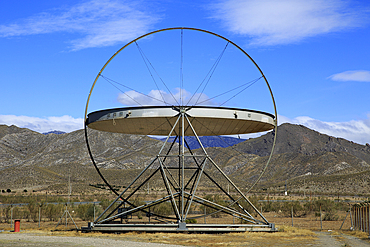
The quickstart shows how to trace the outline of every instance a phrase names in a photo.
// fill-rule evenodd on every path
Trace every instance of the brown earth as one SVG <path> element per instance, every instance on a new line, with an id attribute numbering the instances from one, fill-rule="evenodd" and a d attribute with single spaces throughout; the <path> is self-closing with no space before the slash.
<path id="1" fill-rule="evenodd" d="M 21 234 L 26 234 L 38 236 L 47 236 L 76 237 L 80 246 L 89 246 L 81 243 L 85 243 L 79 238 L 84 237 L 96 239 L 113 239 L 119 241 L 130 241 L 138 243 L 158 243 L 189 246 L 295 246 L 370 246 L 370 242 L 368 238 L 368 234 L 362 232 L 349 230 L 351 226 L 349 216 L 344 222 L 342 230 L 339 230 L 343 222 L 345 216 L 345 212 L 339 212 L 339 220 L 335 221 L 323 221 L 321 230 L 320 218 L 313 215 L 293 218 L 293 228 L 292 225 L 292 218 L 280 216 L 275 213 L 264 213 L 266 218 L 277 225 L 278 232 L 272 233 L 259 233 L 253 232 L 221 234 L 195 234 L 173 233 L 136 233 L 136 232 L 120 234 L 86 233 L 82 233 L 78 231 L 73 231 L 74 227 L 73 223 L 69 219 L 67 228 L 64 221 L 56 228 L 57 222 L 40 222 L 40 229 L 37 222 L 28 222 L 24 220 L 21 221 Z M 0 246 L 18 246 L 4 235 L 8 234 L 12 234 L 10 224 L 2 224 L 0 226 L 3 231 L 0 235 Z M 34 246 L 50 246 L 40 240 L 32 240 L 27 237 L 23 240 L 29 244 L 35 242 Z M 76 223 L 78 227 L 87 226 L 87 222 L 76 219 Z M 219 223 L 224 220 L 221 218 L 213 218 L 211 223 Z"/>

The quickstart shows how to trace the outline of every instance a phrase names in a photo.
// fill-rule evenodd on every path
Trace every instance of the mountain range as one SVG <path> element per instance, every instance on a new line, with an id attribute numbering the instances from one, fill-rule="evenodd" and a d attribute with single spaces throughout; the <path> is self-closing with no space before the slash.
<path id="1" fill-rule="evenodd" d="M 232 137 L 224 136 L 200 136 L 199 139 L 202 144 L 204 148 L 213 147 L 227 147 L 232 146 L 241 142 L 245 141 L 245 139 L 236 138 Z M 202 148 L 201 147 L 196 137 L 192 136 L 187 136 L 185 137 L 185 141 L 191 150 L 195 149 Z M 168 142 L 172 143 L 175 139 L 175 137 L 169 137 Z M 168 138 L 158 138 L 159 140 L 164 141 Z M 179 143 L 179 139 L 176 139 L 176 142 Z"/>
<path id="2" fill-rule="evenodd" d="M 286 182 L 289 190 L 296 192 L 312 192 L 324 194 L 369 194 L 370 184 L 370 144 L 362 145 L 343 139 L 329 136 L 300 125 L 283 124 L 278 127 L 277 133 L 271 131 L 259 137 L 246 140 L 237 139 L 236 144 L 226 147 L 216 143 L 214 137 L 202 139 L 202 143 L 206 143 L 208 154 L 234 182 L 244 189 L 254 183 L 264 169 L 266 171 L 255 188 L 271 191 L 282 191 Z M 69 133 L 59 134 L 42 134 L 23 128 L 12 126 L 0 125 L 0 189 L 22 190 L 26 188 L 30 190 L 57 192 L 66 190 L 65 185 L 70 175 L 75 191 L 85 192 L 94 189 L 88 184 L 97 184 L 102 182 L 93 166 L 87 151 L 83 129 Z M 126 135 L 88 130 L 89 142 L 97 164 L 100 170 L 111 183 L 121 186 L 129 183 L 133 175 L 141 171 L 156 155 L 164 142 L 146 136 Z M 269 166 L 265 169 L 275 134 L 277 138 L 275 150 Z M 209 174 L 215 173 L 215 169 L 210 168 Z M 201 149 L 195 149 L 194 153 L 200 153 Z M 168 148 L 172 144 L 166 143 L 164 147 Z"/>

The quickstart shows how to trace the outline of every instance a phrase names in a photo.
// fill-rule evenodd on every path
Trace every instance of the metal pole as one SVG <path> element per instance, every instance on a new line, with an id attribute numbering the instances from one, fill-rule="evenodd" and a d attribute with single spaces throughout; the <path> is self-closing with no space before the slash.
<path id="1" fill-rule="evenodd" d="M 368 204 L 367 208 L 368 216 L 368 229 L 369 239 L 370 237 L 370 208 Z"/>
<path id="2" fill-rule="evenodd" d="M 39 205 L 39 220 L 38 227 L 40 228 L 41 212 L 41 205 Z"/>
<path id="3" fill-rule="evenodd" d="M 204 222 L 206 225 L 206 206 L 204 204 L 204 216 L 205 214 L 204 218 Z"/>
<path id="4" fill-rule="evenodd" d="M 361 211 L 362 225 L 362 231 L 365 231 L 365 217 L 364 206 L 361 207 Z"/>
<path id="5" fill-rule="evenodd" d="M 293 205 L 291 208 L 291 212 L 292 224 L 292 228 L 294 226 L 293 221 Z M 261 211 L 262 211 L 262 210 L 261 209 Z"/>
<path id="6" fill-rule="evenodd" d="M 68 217 L 67 219 L 68 214 L 67 216 L 68 208 L 67 210 L 67 205 L 66 203 L 66 208 L 65 212 L 66 212 L 65 216 L 66 226 L 67 228 L 67 223 Z"/>
<path id="7" fill-rule="evenodd" d="M 350 212 L 350 211 L 349 209 L 343 221 L 339 230 L 341 230 L 345 221 L 347 217 Z"/>
<path id="8" fill-rule="evenodd" d="M 320 219 L 321 229 L 322 231 L 322 216 L 321 205 L 320 207 Z"/>
<path id="9" fill-rule="evenodd" d="M 366 224 L 365 226 L 366 232 L 369 232 L 369 208 L 368 204 L 365 208 L 365 218 L 366 216 L 365 224 Z"/>
<path id="10" fill-rule="evenodd" d="M 351 226 L 351 230 L 353 230 L 353 222 L 352 213 L 351 206 L 349 210 L 350 216 Z"/>
<path id="11" fill-rule="evenodd" d="M 184 216 L 184 183 L 185 179 L 184 175 L 185 169 L 184 170 L 185 162 L 184 158 L 185 148 L 184 142 L 185 136 L 185 125 L 184 127 L 185 121 L 185 112 L 184 108 L 181 117 L 182 115 L 182 151 L 181 149 L 182 155 L 181 153 L 182 159 L 182 166 L 181 191 L 181 198 L 182 196 L 181 203 L 181 222 L 183 222 L 185 221 Z M 190 209 L 190 204 L 189 207 Z"/>
<path id="12" fill-rule="evenodd" d="M 13 221 L 13 207 L 11 204 L 11 228 L 13 227 L 13 223 L 12 225 Z"/>
<path id="13" fill-rule="evenodd" d="M 354 213 L 353 218 L 354 216 L 354 230 L 358 229 L 357 228 L 357 207 L 354 207 Z"/>

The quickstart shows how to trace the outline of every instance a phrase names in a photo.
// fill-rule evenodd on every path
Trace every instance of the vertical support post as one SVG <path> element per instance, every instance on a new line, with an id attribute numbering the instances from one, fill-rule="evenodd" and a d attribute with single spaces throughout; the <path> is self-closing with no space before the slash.
<path id="1" fill-rule="evenodd" d="M 369 209 L 367 204 L 365 207 L 365 215 L 366 219 L 365 221 L 366 227 L 365 225 L 366 231 L 367 232 L 369 232 Z"/>
<path id="2" fill-rule="evenodd" d="M 354 230 L 358 229 L 357 228 L 357 209 L 358 208 L 354 207 Z"/>
<path id="3" fill-rule="evenodd" d="M 204 222 L 206 225 L 206 206 L 204 204 Z"/>
<path id="4" fill-rule="evenodd" d="M 41 212 L 41 203 L 39 206 L 39 218 L 38 227 L 40 228 Z"/>
<path id="5" fill-rule="evenodd" d="M 67 213 L 65 215 L 65 222 L 66 226 L 65 224 L 66 228 L 67 226 L 68 217 L 67 219 Z M 67 205 L 66 203 L 66 208 L 65 212 L 69 212 L 68 211 Z"/>
<path id="6" fill-rule="evenodd" d="M 355 207 L 355 230 L 356 230 L 360 229 L 358 227 L 358 219 L 359 221 L 358 212 L 358 207 Z"/>
<path id="7" fill-rule="evenodd" d="M 13 226 L 13 207 L 11 204 L 11 222 L 10 220 L 11 224 L 11 229 Z"/>
<path id="8" fill-rule="evenodd" d="M 323 229 L 322 226 L 322 214 L 321 205 L 320 208 L 320 219 L 321 231 Z"/>
<path id="9" fill-rule="evenodd" d="M 350 211 L 349 209 L 343 221 L 339 230 L 341 230 L 347 217 L 350 212 Z"/>
<path id="10" fill-rule="evenodd" d="M 181 113 L 182 121 L 182 143 L 181 151 L 182 163 L 182 167 L 181 186 L 181 222 L 183 222 L 185 221 L 184 216 L 184 185 L 185 179 L 184 174 L 185 170 L 184 165 L 185 167 L 185 159 L 184 155 L 185 151 L 185 144 L 184 146 L 185 140 L 185 112 L 183 108 L 182 110 L 183 112 Z"/>
<path id="11" fill-rule="evenodd" d="M 351 228 L 349 229 L 353 230 L 354 228 L 353 219 L 352 214 L 352 210 L 351 206 L 349 210 L 350 214 Z"/>
<path id="12" fill-rule="evenodd" d="M 360 215 L 360 230 L 363 231 L 363 208 L 361 205 L 359 213 Z"/>
<path id="13" fill-rule="evenodd" d="M 360 225 L 359 226 L 361 231 L 363 231 L 363 219 L 362 215 L 363 217 L 362 212 L 363 207 L 362 206 L 359 210 L 359 217 L 360 217 L 359 221 Z"/>
<path id="14" fill-rule="evenodd" d="M 151 222 L 151 211 L 149 206 L 149 217 L 148 218 L 150 224 Z"/>
<path id="15" fill-rule="evenodd" d="M 368 205 L 367 204 L 368 218 L 367 216 L 368 220 L 368 229 L 369 239 L 370 237 L 370 206 Z"/>
<path id="16" fill-rule="evenodd" d="M 364 206 L 364 232 L 367 232 L 368 228 L 367 230 L 367 217 L 368 219 L 367 214 L 367 208 L 368 207 Z"/>
<path id="17" fill-rule="evenodd" d="M 294 226 L 293 219 L 293 205 L 291 208 L 291 214 L 292 224 L 292 228 Z"/>

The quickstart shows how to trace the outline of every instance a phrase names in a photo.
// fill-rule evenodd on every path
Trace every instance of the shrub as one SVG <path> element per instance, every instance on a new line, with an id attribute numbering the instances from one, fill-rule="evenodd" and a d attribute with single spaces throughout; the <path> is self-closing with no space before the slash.
<path id="1" fill-rule="evenodd" d="M 94 219 L 94 204 L 79 204 L 76 210 L 77 214 L 78 217 L 85 221 L 93 221 Z M 100 208 L 95 207 L 95 215 L 101 214 L 100 213 Z"/>
<path id="2" fill-rule="evenodd" d="M 159 204 L 151 208 L 154 210 L 152 212 L 159 215 L 165 216 L 170 215 L 173 211 L 173 209 L 171 203 L 164 202 L 164 203 Z"/>
<path id="3" fill-rule="evenodd" d="M 184 221 L 188 224 L 196 224 L 197 222 L 197 220 L 195 219 L 187 219 Z"/>
<path id="4" fill-rule="evenodd" d="M 49 204 L 45 207 L 44 212 L 44 213 L 46 216 L 50 221 L 54 221 L 58 219 L 58 218 L 62 216 L 62 211 L 63 205 L 61 204 L 53 205 L 55 204 Z"/>
<path id="5" fill-rule="evenodd" d="M 39 220 L 38 219 L 39 205 L 34 201 L 30 201 L 27 205 L 28 210 L 29 212 L 29 216 L 28 220 L 31 220 L 35 222 Z"/>
<path id="6" fill-rule="evenodd" d="M 323 218 L 321 219 L 324 221 L 336 221 L 340 218 L 339 217 L 336 213 L 332 212 L 329 212 L 325 213 Z"/>
<path id="7" fill-rule="evenodd" d="M 306 215 L 306 211 L 305 211 L 303 206 L 301 205 L 299 201 L 289 201 L 285 202 L 282 202 L 280 205 L 280 212 L 285 216 L 291 216 L 292 212 L 292 207 L 293 209 L 293 216 L 298 217 L 300 217 Z"/>

